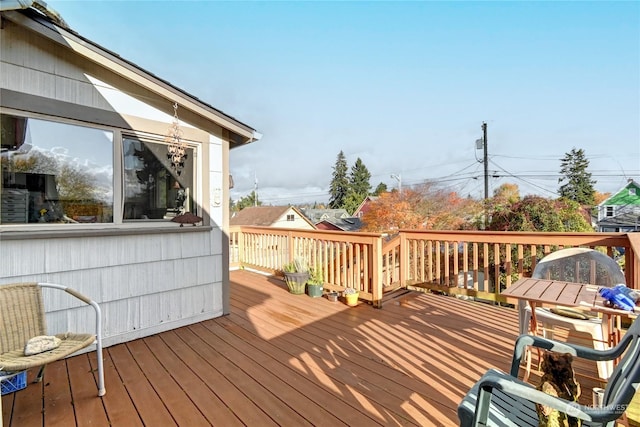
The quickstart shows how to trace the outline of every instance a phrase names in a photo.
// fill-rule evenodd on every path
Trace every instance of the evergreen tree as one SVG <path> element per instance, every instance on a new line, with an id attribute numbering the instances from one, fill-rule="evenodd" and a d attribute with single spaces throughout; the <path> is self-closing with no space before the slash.
<path id="1" fill-rule="evenodd" d="M 353 214 L 363 201 L 365 197 L 362 197 L 351 190 L 350 190 L 345 198 L 344 203 L 342 207 L 346 210 L 349 215 L 353 215 Z"/>
<path id="2" fill-rule="evenodd" d="M 333 169 L 332 180 L 330 186 L 330 195 L 329 208 L 335 209 L 342 208 L 345 202 L 345 200 L 349 191 L 349 181 L 347 175 L 347 171 L 348 169 L 345 155 L 344 155 L 343 151 L 340 151 Z"/>
<path id="3" fill-rule="evenodd" d="M 349 180 L 350 188 L 353 193 L 361 198 L 361 201 L 368 195 L 371 189 L 370 180 L 371 174 L 360 158 L 358 158 L 355 163 L 351 169 Z"/>
<path id="4" fill-rule="evenodd" d="M 388 191 L 388 187 L 387 186 L 384 182 L 380 182 L 376 188 L 373 193 L 374 196 L 379 196 L 379 195 Z"/>
<path id="5" fill-rule="evenodd" d="M 246 207 L 257 206 L 261 206 L 262 202 L 258 198 L 256 191 L 252 191 L 251 193 L 246 196 L 242 197 L 234 204 L 233 209 L 235 211 L 240 211 Z"/>
<path id="6" fill-rule="evenodd" d="M 596 181 L 592 180 L 592 175 L 587 170 L 589 163 L 585 156 L 584 150 L 581 149 L 577 150 L 574 147 L 561 161 L 561 166 L 559 183 L 565 183 L 560 186 L 559 191 L 560 197 L 572 200 L 582 205 L 594 205 L 595 201 L 595 192 L 594 185 Z"/>

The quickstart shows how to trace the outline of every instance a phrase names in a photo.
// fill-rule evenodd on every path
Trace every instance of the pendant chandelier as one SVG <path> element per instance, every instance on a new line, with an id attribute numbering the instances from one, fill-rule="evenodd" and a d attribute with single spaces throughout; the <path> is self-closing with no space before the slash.
<path id="1" fill-rule="evenodd" d="M 165 140 L 168 144 L 167 158 L 170 162 L 170 166 L 175 172 L 179 177 L 184 167 L 184 163 L 187 158 L 186 149 L 186 145 L 182 139 L 182 131 L 180 128 L 177 112 L 178 106 L 175 102 L 173 106 L 174 110 L 174 116 L 173 121 L 167 133 Z"/>

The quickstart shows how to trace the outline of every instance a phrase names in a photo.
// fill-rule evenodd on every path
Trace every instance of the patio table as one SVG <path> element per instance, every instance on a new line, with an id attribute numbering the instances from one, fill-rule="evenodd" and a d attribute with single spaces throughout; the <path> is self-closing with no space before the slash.
<path id="1" fill-rule="evenodd" d="M 545 304 L 549 305 L 570 307 L 588 312 L 596 312 L 602 314 L 606 335 L 609 340 L 608 344 L 612 346 L 619 342 L 621 318 L 636 318 L 638 313 L 604 306 L 605 299 L 600 296 L 598 290 L 602 287 L 596 285 L 553 280 L 547 280 L 532 278 L 523 278 L 514 283 L 502 292 L 503 296 L 529 302 L 532 308 L 532 317 L 531 326 L 533 330 L 537 325 L 534 308 Z"/>
<path id="2" fill-rule="evenodd" d="M 601 286 L 563 281 L 532 278 L 522 278 L 500 293 L 509 298 L 519 299 L 519 314 L 520 330 L 523 334 L 529 328 L 530 333 L 535 334 L 537 330 L 536 308 L 545 305 L 570 307 L 581 311 L 601 313 L 603 334 L 606 340 L 605 345 L 609 347 L 615 346 L 620 340 L 621 318 L 636 318 L 638 313 L 605 306 L 605 300 L 598 292 Z M 530 325 L 524 325 L 524 305 L 525 301 L 531 305 L 531 318 Z M 530 358 L 527 363 L 527 378 L 530 368 Z"/>

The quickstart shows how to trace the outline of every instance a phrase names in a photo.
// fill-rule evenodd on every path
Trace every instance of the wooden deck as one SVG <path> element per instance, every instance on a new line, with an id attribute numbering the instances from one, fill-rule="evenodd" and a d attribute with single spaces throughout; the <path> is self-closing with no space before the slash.
<path id="1" fill-rule="evenodd" d="M 457 425 L 456 408 L 463 395 L 485 370 L 491 367 L 507 370 L 517 329 L 517 310 L 432 294 L 411 293 L 387 302 L 382 310 L 363 304 L 353 308 L 321 298 L 289 294 L 283 281 L 246 271 L 233 271 L 231 275 L 231 315 L 104 349 L 107 395 L 98 399 L 92 369 L 95 365 L 95 353 L 76 356 L 48 366 L 43 382 L 2 397 L 3 426 L 207 426 L 386 425 L 446 426 Z M 592 381 L 580 375 L 585 402 L 590 404 Z M 580 366 L 581 374 L 595 377 L 595 364 Z"/>

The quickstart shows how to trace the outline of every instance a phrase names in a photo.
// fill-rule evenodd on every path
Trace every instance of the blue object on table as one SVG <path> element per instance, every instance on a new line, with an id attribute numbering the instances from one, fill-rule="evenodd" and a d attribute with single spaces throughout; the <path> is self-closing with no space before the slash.
<path id="1" fill-rule="evenodd" d="M 631 295 L 632 290 L 628 288 L 624 285 L 620 284 L 610 288 L 600 288 L 599 292 L 602 297 L 614 306 L 623 310 L 634 311 L 635 307 L 635 302 Z"/>

